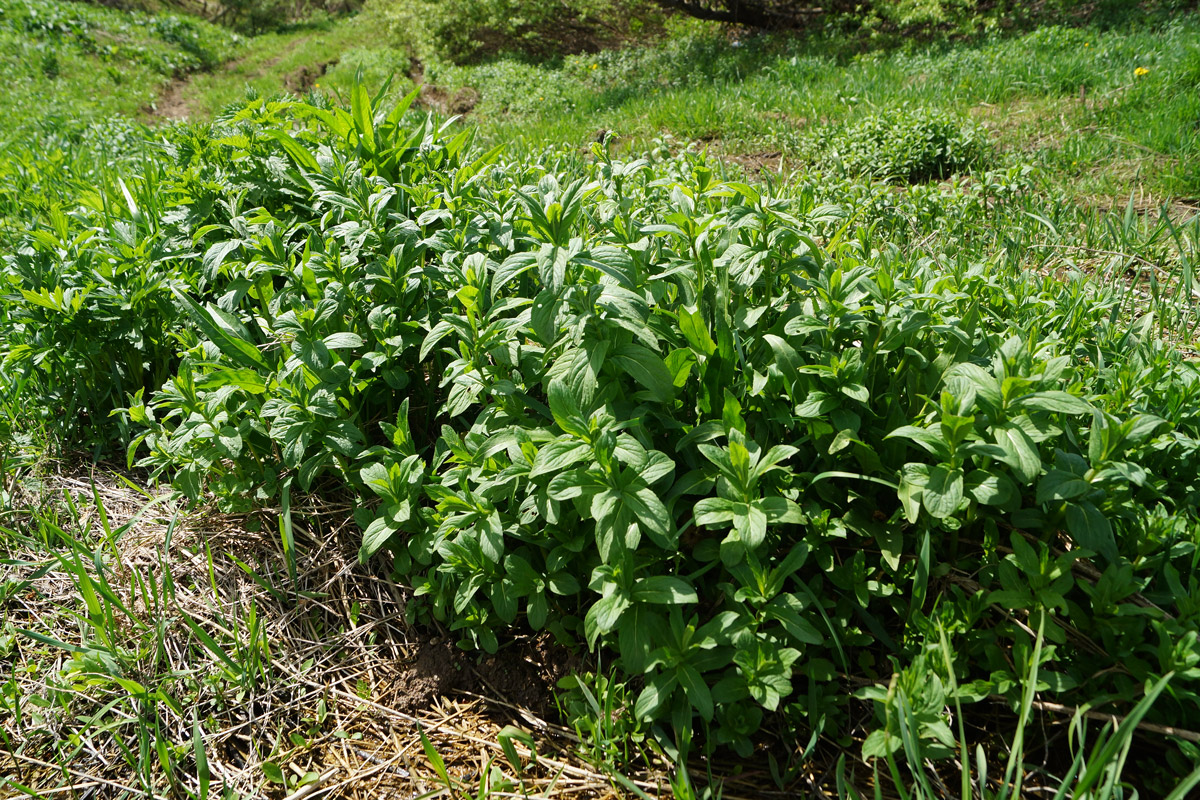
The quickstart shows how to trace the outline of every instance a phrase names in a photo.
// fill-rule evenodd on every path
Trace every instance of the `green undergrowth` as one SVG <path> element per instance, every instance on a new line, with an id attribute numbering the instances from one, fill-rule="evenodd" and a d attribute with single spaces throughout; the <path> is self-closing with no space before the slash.
<path id="1" fill-rule="evenodd" d="M 964 775 L 992 764 L 999 798 L 1024 777 L 1074 796 L 1121 780 L 1163 794 L 1200 763 L 1194 743 L 1125 726 L 1112 735 L 1076 716 L 1071 740 L 1057 744 L 1030 721 L 1034 700 L 1187 728 L 1200 698 L 1196 365 L 1187 358 L 1197 322 L 1193 288 L 1200 224 L 1164 214 L 1102 213 L 1041 197 L 1035 170 L 1017 167 L 902 188 L 830 170 L 757 185 L 694 150 L 660 141 L 636 156 L 614 158 L 605 148 L 481 149 L 471 130 L 394 107 L 356 87 L 345 110 L 322 100 L 255 101 L 210 123 L 161 129 L 132 159 L 95 170 L 70 202 L 34 211 L 3 262 L 4 392 L 22 427 L 104 453 L 128 445 L 129 458 L 195 501 L 209 499 L 228 512 L 280 507 L 283 549 L 293 559 L 290 512 L 301 495 L 351 500 L 364 559 L 382 558 L 412 594 L 407 619 L 418 628 L 445 627 L 464 649 L 494 651 L 535 630 L 615 668 L 612 680 L 575 693 L 622 709 L 620 727 L 680 763 L 699 753 L 771 759 L 781 784 L 830 747 L 850 756 L 838 773 L 865 779 L 873 766 L 920 793 L 952 759 L 969 759 Z"/>
<path id="2" fill-rule="evenodd" d="M 206 744 L 247 700 L 289 702 L 282 649 L 260 621 L 173 607 L 168 533 L 157 571 L 123 573 L 122 526 L 109 523 L 99 491 L 9 513 L 37 491 L 46 453 L 125 457 L 139 480 L 176 489 L 180 500 L 279 521 L 273 564 L 232 561 L 281 621 L 307 584 L 299 529 L 326 530 L 304 508 L 345 507 L 360 558 L 405 588 L 406 624 L 479 654 L 541 634 L 580 659 L 584 671 L 560 683 L 559 707 L 586 757 L 612 776 L 671 765 L 676 797 L 704 796 L 689 774 L 706 763 L 713 797 L 724 765 L 741 759 L 785 790 L 819 765 L 841 799 L 867 785 L 911 797 L 1184 797 L 1200 779 L 1200 751 L 1189 734 L 1200 703 L 1200 583 L 1195 271 L 1200 225 L 1185 206 L 1200 190 L 1195 154 L 1200 63 L 1195 16 L 1106 29 L 1053 27 L 1015 36 L 860 52 L 864 40 L 735 36 L 676 22 L 656 45 L 532 62 L 508 58 L 467 66 L 413 61 L 377 9 L 246 39 L 198 21 L 43 0 L 0 4 L 6 155 L 0 163 L 0 545 L 6 565 L 36 576 L 0 580 L 0 732 L 26 756 L 75 765 L 94 742 L 121 785 L 206 794 Z M 329 710 L 311 708 L 301 738 L 257 752 L 237 791 L 294 790 L 317 774 L 286 775 L 315 745 Z M 186 122 L 149 128 L 131 121 L 175 75 Z M 49 576 L 77 587 L 46 619 L 20 603 Z M 414 100 L 442 109 L 444 97 L 466 98 L 467 124 L 410 109 Z M 746 176 L 730 159 L 783 164 L 783 175 Z M 211 664 L 209 682 L 165 654 Z M 213 556 L 193 541 L 188 557 L 214 574 Z"/>
<path id="3" fill-rule="evenodd" d="M 574 56 L 537 64 L 507 58 L 476 66 L 428 65 L 426 80 L 449 88 L 471 87 L 481 95 L 473 116 L 487 136 L 498 141 L 521 140 L 534 150 L 550 142 L 586 143 L 603 128 L 629 140 L 637 147 L 667 132 L 681 139 L 709 142 L 718 152 L 779 154 L 793 165 L 818 162 L 822 137 L 875 116 L 885 119 L 904 106 L 977 119 L 989 129 L 1000 151 L 995 165 L 1034 163 L 1054 177 L 1055 189 L 1079 198 L 1124 196 L 1141 187 L 1155 197 L 1195 197 L 1200 191 L 1196 165 L 1197 68 L 1196 17 L 1182 15 L 1149 27 L 1086 28 L 1049 27 L 1021 35 L 889 50 L 862 49 L 862 41 L 850 38 L 750 36 L 736 39 L 698 25 L 688 26 L 658 45 Z"/>
<path id="4" fill-rule="evenodd" d="M 265 97 L 274 97 L 286 92 L 301 94 L 314 91 L 336 98 L 347 98 L 357 76 L 374 91 L 390 81 L 397 98 L 408 92 L 412 85 L 408 76 L 413 66 L 406 48 L 389 37 L 376 17 L 366 13 L 346 17 L 325 19 L 291 27 L 285 31 L 259 35 L 222 69 L 195 75 L 182 90 L 181 95 L 191 119 L 212 119 L 231 104 L 244 100 L 248 92 Z"/>
<path id="5" fill-rule="evenodd" d="M 0 3 L 0 97 L 0 151 L 0 241 L 7 249 L 33 218 L 53 207 L 70 207 L 81 193 L 87 193 L 97 172 L 123 169 L 126 162 L 144 162 L 147 149 L 147 133 L 137 120 L 146 118 L 163 89 L 174 77 L 213 69 L 230 57 L 245 40 L 227 30 L 187 15 L 151 15 L 62 0 L 5 0 Z"/>
<path id="6" fill-rule="evenodd" d="M 224 61 L 241 40 L 237 35 L 191 16 L 170 14 L 151 15 L 62 0 L 4 0 L 0 7 L 0 106 L 6 111 L 0 122 L 0 145 L 8 149 L 43 132 L 77 132 L 80 125 L 121 115 L 134 116 L 151 104 L 161 86 L 172 76 L 213 68 Z"/>

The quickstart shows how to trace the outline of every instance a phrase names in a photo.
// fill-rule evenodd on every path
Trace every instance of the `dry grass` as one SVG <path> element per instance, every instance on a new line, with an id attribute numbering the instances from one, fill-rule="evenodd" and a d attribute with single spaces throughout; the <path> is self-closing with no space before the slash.
<path id="1" fill-rule="evenodd" d="M 413 664 L 422 643 L 405 622 L 406 596 L 379 563 L 360 566 L 348 508 L 308 506 L 296 512 L 296 582 L 292 584 L 274 516 L 231 517 L 209 508 L 188 512 L 164 495 L 144 496 L 112 470 L 58 471 L 15 487 L 26 512 L 12 512 L 0 538 L 9 572 L 0 594 L 8 638 L 0 640 L 4 706 L 0 711 L 0 774 L 46 797 L 183 797 L 202 793 L 193 732 L 198 723 L 211 780 L 208 797 L 233 792 L 243 797 L 412 798 L 445 786 L 422 747 L 421 728 L 445 761 L 450 778 L 473 796 L 484 781 L 496 796 L 612 797 L 611 781 L 574 755 L 572 734 L 489 692 L 485 685 L 413 705 Z M 69 645 L 104 649 L 105 624 L 89 614 L 77 578 L 55 555 L 70 559 L 71 548 L 53 538 L 56 526 L 98 557 L 86 570 L 98 586 L 103 580 L 126 607 L 110 630 L 120 669 L 109 670 L 14 631 L 22 628 Z M 524 765 L 520 776 L 503 755 L 496 736 L 509 723 L 534 734 L 539 758 Z M 208 634 L 245 674 L 240 674 L 200 640 L 186 619 Z M 274 766 L 286 776 L 318 776 L 306 787 L 267 781 Z M 0 779 L 0 796 L 26 796 L 17 787 Z M 652 794 L 660 783 L 652 778 L 638 783 Z M 262 667 L 252 667 L 255 647 Z"/>

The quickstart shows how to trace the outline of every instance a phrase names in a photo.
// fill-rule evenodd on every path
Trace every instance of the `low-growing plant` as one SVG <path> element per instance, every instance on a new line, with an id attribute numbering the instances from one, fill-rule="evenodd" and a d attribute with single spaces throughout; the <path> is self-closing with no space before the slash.
<path id="1" fill-rule="evenodd" d="M 988 151 L 987 139 L 979 127 L 946 112 L 907 108 L 900 110 L 873 114 L 852 125 L 827 127 L 818 134 L 815 147 L 822 160 L 835 164 L 852 175 L 862 175 L 913 183 L 946 178 L 953 174 L 983 165 Z"/>
<path id="2" fill-rule="evenodd" d="M 655 734 L 682 761 L 696 748 L 751 753 L 763 726 L 842 735 L 849 721 L 848 676 L 874 683 L 897 671 L 897 691 L 866 699 L 909 698 L 905 728 L 886 713 L 869 753 L 896 760 L 908 730 L 927 756 L 953 755 L 938 706 L 975 696 L 1023 713 L 1025 665 L 1037 664 L 1040 691 L 1069 706 L 1109 697 L 1114 708 L 1133 707 L 1164 675 L 1174 675 L 1146 718 L 1177 726 L 1197 701 L 1196 459 L 1200 376 L 1120 294 L 1079 276 L 1042 277 L 1047 256 L 1028 241 L 1069 227 L 1069 211 L 1033 205 L 1023 171 L 989 175 L 969 187 L 893 187 L 822 177 L 783 186 L 750 186 L 688 150 L 614 161 L 603 147 L 514 157 L 473 148 L 470 132 L 381 106 L 358 85 L 347 110 L 297 101 L 257 101 L 210 126 L 173 130 L 158 166 L 124 182 L 131 203 L 102 186 L 99 201 L 28 236 L 24 259 L 54 264 L 60 284 L 7 300 L 12 320 L 54 302 L 128 248 L 175 282 L 154 290 L 179 360 L 155 357 L 152 367 L 170 371 L 161 388 L 132 391 L 126 414 L 139 433 L 130 455 L 195 500 L 210 494 L 229 509 L 289 501 L 293 492 L 350 491 L 363 532 L 361 558 L 385 555 L 412 593 L 411 622 L 444 624 L 464 647 L 496 651 L 511 631 L 548 631 L 562 646 L 603 652 L 617 670 L 606 691 L 633 701 L 629 724 Z M 940 683 L 917 681 L 935 620 L 958 655 Z M 140 307 L 113 305 L 113 326 L 147 324 Z M 68 361 L 88 352 L 85 341 L 65 337 L 53 355 Z M 162 205 L 151 228 L 137 221 L 151 193 Z M 11 341 L 26 346 L 35 329 L 11 326 Z M 17 283 L 33 268 L 7 261 Z"/>
<path id="3" fill-rule="evenodd" d="M 633 714 L 634 699 L 632 689 L 614 669 L 609 675 L 588 673 L 567 676 L 558 682 L 557 688 L 563 690 L 557 699 L 561 716 L 577 733 L 584 755 L 593 763 L 604 765 L 635 763 L 637 754 L 643 752 L 647 734 Z"/>

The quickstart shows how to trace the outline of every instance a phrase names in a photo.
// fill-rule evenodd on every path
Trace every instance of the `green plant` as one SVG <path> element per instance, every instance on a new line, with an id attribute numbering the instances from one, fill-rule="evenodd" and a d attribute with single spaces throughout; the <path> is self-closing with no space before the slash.
<path id="1" fill-rule="evenodd" d="M 966 122 L 941 112 L 907 109 L 871 115 L 850 126 L 828 128 L 818 136 L 816 147 L 822 158 L 832 162 L 853 175 L 867 175 L 879 178 L 915 182 L 948 178 L 951 174 L 983 165 L 988 147 L 982 131 Z"/>
<path id="2" fill-rule="evenodd" d="M 615 671 L 608 675 L 589 673 L 569 676 L 560 680 L 557 686 L 562 692 L 555 697 L 563 718 L 575 731 L 585 754 L 591 763 L 602 765 L 626 764 L 635 761 L 634 757 L 648 737 L 633 713 L 634 698 L 629 687 Z"/>
<path id="3" fill-rule="evenodd" d="M 1005 734 L 987 741 L 1014 786 L 1036 754 L 1038 699 L 1178 727 L 1198 704 L 1197 370 L 1179 348 L 1194 336 L 1197 222 L 1127 206 L 1107 216 L 1039 195 L 1044 173 L 1016 162 L 959 179 L 942 143 L 983 141 L 951 114 L 910 112 L 931 124 L 877 147 L 878 177 L 948 179 L 888 187 L 847 167 L 751 185 L 735 170 L 665 137 L 632 154 L 617 146 L 481 148 L 482 135 L 390 103 L 356 83 L 343 109 L 324 97 L 251 99 L 209 124 L 162 129 L 150 148 L 137 130 L 109 130 L 116 166 L 106 170 L 72 152 L 73 130 L 46 139 L 61 146 L 8 163 L 3 378 L 10 433 L 27 407 L 98 447 L 131 440 L 130 457 L 195 501 L 212 497 L 223 510 L 276 507 L 291 591 L 298 583 L 293 501 L 305 492 L 350 502 L 362 531 L 360 558 L 382 558 L 411 592 L 409 623 L 447 628 L 462 647 L 497 650 L 515 634 L 545 631 L 562 646 L 601 657 L 612 671 L 574 684 L 566 701 L 586 747 L 601 762 L 628 758 L 621 737 L 643 735 L 673 763 L 678 794 L 695 793 L 687 758 L 722 747 L 752 756 L 773 731 L 810 743 L 847 741 L 864 699 L 877 711 L 866 752 L 906 792 L 937 785 L 925 762 L 971 755 L 960 709 L 988 700 Z M 813 86 L 812 119 L 840 107 L 851 152 L 870 151 L 883 123 L 853 127 L 862 97 L 899 98 L 899 76 L 928 69 L 981 97 L 1011 100 L 1009 85 L 972 84 L 995 62 L 1052 96 L 1098 65 L 1086 88 L 1118 89 L 1135 36 L 1105 35 L 1103 55 L 1052 56 L 1097 32 L 1054 29 L 956 51 L 863 56 L 852 64 L 760 40 L 738 48 L 701 36 L 650 54 L 567 60 L 550 71 L 502 64 L 461 73 L 528 90 L 549 74 L 569 77 L 554 102 L 581 104 L 592 87 L 690 130 L 732 130 L 722 112 L 750 107 L 781 86 Z M 245 699 L 270 684 L 275 648 L 250 604 L 243 617 L 181 620 L 194 652 L 211 658 L 213 682 Z M 1126 779 L 1122 753 L 1144 735 L 1132 725 L 1059 763 L 1062 786 L 1083 775 L 1107 792 Z M 1124 94 L 1134 112 L 1186 85 L 1189 60 L 1165 60 Z M 80 550 L 77 593 L 93 592 L 98 630 L 115 629 L 118 614 Z M 1152 781 L 1164 792 L 1194 769 L 1195 750 L 1169 743 Z M 91 648 L 123 665 L 123 642 L 87 630 Z M 719 83 L 687 72 L 693 54 L 723 66 Z M 658 88 L 696 96 L 667 108 L 648 97 Z M 747 138 L 774 130 L 757 113 L 739 129 Z M 273 597 L 289 592 L 240 564 Z M 627 90 L 609 84 L 663 66 Z M 1025 46 L 1036 56 L 1019 65 L 1004 58 Z M 63 538 L 47 525 L 46 547 Z"/>
<path id="4" fill-rule="evenodd" d="M 615 162 L 597 145 L 593 161 L 501 161 L 499 151 L 471 154 L 467 135 L 379 109 L 359 86 L 348 111 L 295 103 L 259 103 L 233 117 L 215 141 L 243 151 L 225 163 L 281 163 L 286 191 L 255 182 L 263 207 L 193 222 L 205 256 L 194 285 L 176 290 L 186 351 L 165 389 L 130 407 L 130 422 L 148 427 L 142 464 L 170 474 L 191 498 L 207 489 L 232 506 L 341 481 L 358 493 L 364 558 L 385 550 L 414 590 L 413 621 L 440 620 L 467 646 L 494 650 L 510 626 L 549 631 L 564 643 L 612 652 L 623 675 L 643 682 L 631 709 L 635 722 L 670 726 L 683 754 L 694 727 L 744 753 L 767 716 L 837 727 L 840 702 L 822 683 L 856 651 L 875 670 L 882 655 L 867 644 L 903 640 L 936 602 L 996 624 L 965 635 L 973 674 L 1002 694 L 1015 685 L 1004 655 L 1029 645 L 1003 609 L 1071 608 L 1076 630 L 1101 626 L 1121 597 L 1094 604 L 1068 566 L 1085 557 L 1106 571 L 1141 562 L 1147 587 L 1192 572 L 1184 538 L 1195 523 L 1189 469 L 1197 422 L 1184 404 L 1163 405 L 1143 392 L 1191 396 L 1194 370 L 1120 319 L 1118 297 L 1078 284 L 1031 279 L 994 258 L 987 269 L 964 258 L 908 257 L 876 238 L 913 223 L 942 227 L 947 217 L 1028 219 L 1018 188 L 1002 211 L 982 201 L 1010 191 L 1000 175 L 950 200 L 914 189 L 904 212 L 888 217 L 894 194 L 847 184 L 836 208 L 805 189 L 783 196 L 719 177 L 697 155 Z M 1173 670 L 1171 659 L 1133 657 L 1157 626 L 1195 623 L 1147 617 L 1124 627 L 1107 651 L 1140 666 L 1128 678 L 1051 626 L 1066 693 L 1107 691 L 1129 697 L 1139 679 Z M 936 580 L 961 569 L 980 575 L 975 594 Z M 999 530 L 1016 525 L 1027 533 L 1005 558 Z M 1063 535 L 1073 544 L 1069 555 L 1045 555 Z M 937 716 L 934 696 L 920 710 Z"/>

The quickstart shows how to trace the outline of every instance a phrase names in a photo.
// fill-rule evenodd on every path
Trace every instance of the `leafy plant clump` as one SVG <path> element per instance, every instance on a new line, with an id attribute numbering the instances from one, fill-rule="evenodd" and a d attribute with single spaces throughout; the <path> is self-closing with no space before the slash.
<path id="1" fill-rule="evenodd" d="M 906 108 L 901 111 L 877 113 L 849 126 L 830 126 L 818 134 L 815 148 L 821 160 L 839 166 L 849 174 L 914 183 L 944 179 L 953 174 L 983 165 L 988 151 L 986 136 L 982 130 L 946 112 Z"/>
<path id="2" fill-rule="evenodd" d="M 1173 682 L 1147 718 L 1179 726 L 1198 703 L 1200 577 L 1196 560 L 1200 374 L 1155 336 L 1149 320 L 1131 323 L 1122 297 L 1084 282 L 1034 278 L 1004 249 L 987 256 L 970 224 L 1031 231 L 1020 173 L 985 176 L 977 188 L 946 194 L 916 186 L 900 200 L 890 189 L 825 178 L 777 193 L 720 177 L 700 155 L 657 151 L 629 162 L 554 150 L 516 159 L 472 148 L 470 133 L 378 107 L 357 87 L 349 111 L 296 101 L 255 103 L 209 127 L 177 128 L 143 174 L 97 184 L 96 196 L 70 215 L 50 215 L 5 261 L 8 367 L 51 402 L 69 385 L 100 421 L 124 393 L 132 456 L 195 500 L 209 493 L 228 509 L 290 500 L 291 493 L 352 490 L 365 559 L 385 552 L 413 594 L 412 621 L 444 623 L 466 648 L 498 649 L 512 631 L 548 631 L 565 646 L 609 653 L 633 693 L 630 730 L 655 730 L 684 749 L 697 729 L 705 745 L 750 754 L 762 725 L 845 737 L 850 729 L 848 682 L 877 683 L 915 663 L 920 674 L 905 680 L 933 754 L 945 754 L 945 702 L 1019 705 L 1032 664 L 1039 692 L 1076 707 L 1103 695 L 1128 706 L 1164 675 Z M 104 363 L 82 332 L 96 324 L 141 370 Z M 939 253 L 898 245 L 914 228 L 945 233 Z M 886 714 L 870 754 L 897 753 L 901 737 Z M 926 657 L 945 635 L 954 657 Z M 895 692 L 864 695 L 885 704 Z"/>

